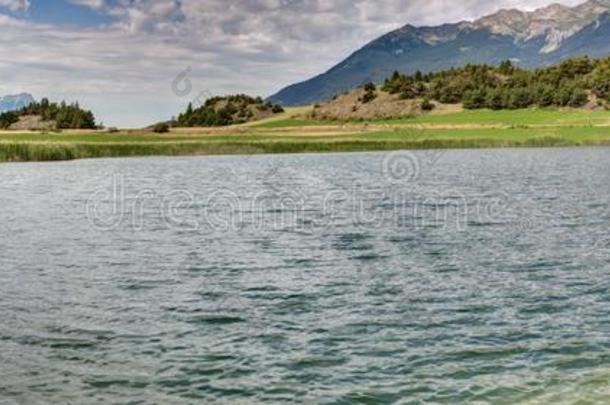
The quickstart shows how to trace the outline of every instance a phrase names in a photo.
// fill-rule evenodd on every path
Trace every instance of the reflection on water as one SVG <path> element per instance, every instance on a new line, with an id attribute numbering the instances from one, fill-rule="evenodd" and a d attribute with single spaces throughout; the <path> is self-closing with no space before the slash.
<path id="1" fill-rule="evenodd" d="M 0 165 L 0 403 L 125 403 L 262 402 L 349 403 L 468 402 L 497 403 L 602 402 L 607 398 L 610 357 L 610 255 L 609 166 L 608 149 L 507 150 L 283 156 L 128 159 Z"/>

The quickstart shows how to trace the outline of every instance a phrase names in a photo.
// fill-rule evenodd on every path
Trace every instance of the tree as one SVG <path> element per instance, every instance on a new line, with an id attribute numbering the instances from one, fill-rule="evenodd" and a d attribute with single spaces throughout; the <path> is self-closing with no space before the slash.
<path id="1" fill-rule="evenodd" d="M 505 75 L 510 75 L 514 73 L 514 67 L 511 61 L 510 60 L 506 60 L 502 62 L 501 63 L 498 69 L 499 73 Z"/>
<path id="2" fill-rule="evenodd" d="M 7 129 L 13 124 L 19 121 L 19 117 L 17 113 L 12 111 L 10 112 L 6 112 L 2 114 L 0 114 L 0 128 L 3 129 Z"/>
<path id="3" fill-rule="evenodd" d="M 365 83 L 364 90 L 368 92 L 372 92 L 376 90 L 376 86 L 371 82 L 370 82 L 366 84 Z"/>
<path id="4" fill-rule="evenodd" d="M 395 72 L 384 82 L 383 90 L 393 94 L 400 94 L 401 99 L 427 99 L 450 104 L 462 103 L 465 108 L 474 109 L 483 108 L 500 109 L 509 108 L 513 109 L 526 108 L 535 105 L 542 107 L 555 107 L 568 106 L 579 107 L 587 103 L 589 94 L 594 94 L 598 99 L 610 102 L 610 57 L 598 60 L 583 57 L 567 60 L 557 65 L 533 70 L 521 69 L 508 59 L 496 66 L 470 64 L 465 66 L 427 74 L 416 72 L 412 75 L 405 75 Z M 374 86 L 371 82 L 365 87 L 366 95 L 360 101 L 369 102 L 375 98 Z"/>
<path id="5" fill-rule="evenodd" d="M 478 88 L 478 89 L 465 92 L 462 102 L 463 102 L 463 107 L 467 109 L 477 109 L 484 108 L 486 105 L 487 91 L 483 88 Z"/>
<path id="6" fill-rule="evenodd" d="M 509 94 L 508 104 L 508 108 L 514 109 L 527 108 L 533 104 L 533 97 L 531 93 L 528 89 L 524 88 L 517 88 L 511 90 Z"/>
<path id="7" fill-rule="evenodd" d="M 486 107 L 495 110 L 500 110 L 506 108 L 506 96 L 502 90 L 498 89 L 493 89 L 488 92 L 486 99 Z"/>
<path id="8" fill-rule="evenodd" d="M 569 106 L 574 107 L 581 107 L 586 104 L 588 100 L 588 96 L 586 92 L 581 88 L 576 87 L 572 91 L 571 97 L 569 102 Z"/>
<path id="9" fill-rule="evenodd" d="M 367 83 L 364 87 L 365 92 L 363 96 L 359 100 L 364 104 L 370 103 L 371 102 L 377 97 L 376 90 L 376 86 L 372 83 Z"/>
<path id="10" fill-rule="evenodd" d="M 571 88 L 566 85 L 562 85 L 557 91 L 555 95 L 555 105 L 560 106 L 566 106 L 570 104 L 572 98 L 573 92 Z"/>
<path id="11" fill-rule="evenodd" d="M 555 92 L 554 88 L 548 85 L 544 85 L 537 88 L 536 95 L 536 102 L 538 106 L 542 107 L 546 107 L 551 106 L 554 102 L 555 96 Z"/>

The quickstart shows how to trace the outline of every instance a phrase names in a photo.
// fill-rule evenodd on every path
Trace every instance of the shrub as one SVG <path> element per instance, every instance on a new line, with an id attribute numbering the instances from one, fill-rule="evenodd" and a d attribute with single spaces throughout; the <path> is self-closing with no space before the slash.
<path id="1" fill-rule="evenodd" d="M 371 102 L 376 98 L 377 98 L 376 90 L 376 86 L 372 83 L 367 83 L 364 87 L 365 92 L 363 96 L 359 100 L 364 104 L 370 103 Z"/>
<path id="2" fill-rule="evenodd" d="M 420 108 L 424 111 L 430 111 L 434 110 L 435 106 L 433 103 L 431 103 L 429 99 L 425 98 L 422 102 Z"/>
<path id="3" fill-rule="evenodd" d="M 505 94 L 501 90 L 495 89 L 490 91 L 487 95 L 486 102 L 487 107 L 493 110 L 500 110 L 506 107 L 505 99 Z"/>
<path id="4" fill-rule="evenodd" d="M 363 104 L 367 104 L 369 103 L 377 98 L 377 87 L 372 83 L 368 83 L 364 85 L 364 94 L 361 98 L 360 96 L 360 100 Z"/>
<path id="5" fill-rule="evenodd" d="M 361 101 L 364 105 L 365 104 L 372 102 L 377 96 L 377 94 L 369 92 L 367 92 L 361 97 Z"/>
<path id="6" fill-rule="evenodd" d="M 527 108 L 533 104 L 533 98 L 531 93 L 528 89 L 524 88 L 516 88 L 518 89 L 513 89 L 510 93 L 508 101 L 508 108 L 515 109 Z"/>
<path id="7" fill-rule="evenodd" d="M 158 133 L 168 133 L 170 130 L 170 128 L 168 124 L 164 122 L 163 123 L 159 123 L 154 126 L 153 128 L 153 132 Z"/>
<path id="8" fill-rule="evenodd" d="M 364 89 L 366 92 L 372 92 L 376 91 L 376 86 L 371 82 L 365 84 Z"/>
<path id="9" fill-rule="evenodd" d="M 464 108 L 469 109 L 478 109 L 486 107 L 486 99 L 487 95 L 484 89 L 476 89 L 478 90 L 469 91 L 464 94 L 463 100 L 463 104 Z"/>
<path id="10" fill-rule="evenodd" d="M 575 88 L 572 93 L 569 104 L 572 107 L 581 107 L 586 104 L 588 100 L 588 96 L 586 92 L 584 90 L 577 88 Z"/>

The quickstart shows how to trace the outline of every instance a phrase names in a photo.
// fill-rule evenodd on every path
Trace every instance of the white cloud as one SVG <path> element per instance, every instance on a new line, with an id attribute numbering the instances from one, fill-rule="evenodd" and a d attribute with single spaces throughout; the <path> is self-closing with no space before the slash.
<path id="1" fill-rule="evenodd" d="M 431 25 L 478 17 L 502 7 L 536 8 L 553 2 L 549 0 L 501 0 L 493 3 L 486 0 L 464 0 L 459 3 L 447 0 L 119 0 L 112 2 L 97 0 L 69 0 L 115 16 L 119 22 L 105 27 L 87 29 L 37 24 L 0 16 L 0 93 L 28 91 L 57 98 L 79 99 L 92 108 L 110 125 L 142 125 L 176 114 L 188 102 L 204 91 L 216 94 L 239 92 L 268 95 L 286 85 L 305 79 L 330 67 L 372 39 L 406 23 Z M 188 67 L 193 90 L 187 97 L 172 94 L 172 81 Z M 17 4 L 28 7 L 25 1 L 0 0 L 0 5 Z M 564 0 L 564 4 L 578 4 L 579 0 Z"/>
<path id="2" fill-rule="evenodd" d="M 0 0 L 0 7 L 5 7 L 11 10 L 12 11 L 23 11 L 28 9 L 30 4 L 28 0 Z"/>
<path id="3" fill-rule="evenodd" d="M 104 0 L 66 0 L 70 3 L 83 6 L 89 7 L 95 10 L 100 10 L 104 8 L 105 4 Z"/>

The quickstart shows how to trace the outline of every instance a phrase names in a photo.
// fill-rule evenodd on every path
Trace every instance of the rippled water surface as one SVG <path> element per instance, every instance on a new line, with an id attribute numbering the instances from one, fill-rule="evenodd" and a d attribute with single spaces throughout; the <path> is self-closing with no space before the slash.
<path id="1" fill-rule="evenodd" d="M 610 209 L 610 149 L 507 150 L 283 156 L 121 159 L 57 163 L 0 165 L 0 404 L 75 403 L 365 403 L 547 403 L 587 401 L 604 403 L 610 394 Z"/>

